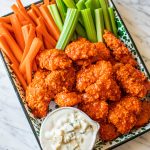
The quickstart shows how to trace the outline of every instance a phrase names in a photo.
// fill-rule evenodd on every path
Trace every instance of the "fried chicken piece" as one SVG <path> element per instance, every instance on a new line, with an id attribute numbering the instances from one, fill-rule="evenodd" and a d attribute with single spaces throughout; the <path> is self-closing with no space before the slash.
<path id="1" fill-rule="evenodd" d="M 94 63 L 94 60 L 97 61 L 102 59 L 103 60 L 108 60 L 110 56 L 110 52 L 108 48 L 106 47 L 104 43 L 101 42 L 97 43 L 92 43 L 89 41 L 83 38 L 79 38 L 79 39 L 71 43 L 66 47 L 65 51 L 69 58 L 70 58 L 75 61 L 80 60 L 85 61 L 90 58 Z M 93 59 L 93 57 L 94 57 L 96 58 Z"/>
<path id="2" fill-rule="evenodd" d="M 71 91 L 74 85 L 75 81 L 75 70 L 72 68 L 67 68 L 69 69 L 61 70 L 57 70 L 53 71 L 46 77 L 45 81 L 47 86 L 48 86 L 48 90 L 54 93 L 55 94 L 57 94 L 64 91 Z"/>
<path id="3" fill-rule="evenodd" d="M 103 36 L 104 39 L 107 45 L 113 52 L 113 54 L 116 60 L 117 60 L 124 64 L 131 64 L 133 66 L 137 66 L 137 63 L 133 58 L 127 47 L 118 39 L 110 32 L 105 30 L 105 32 Z"/>
<path id="4" fill-rule="evenodd" d="M 138 115 L 140 114 L 142 108 L 142 104 L 141 100 L 137 99 L 139 98 L 128 96 L 122 98 L 121 99 L 118 103 L 117 105 L 121 105 L 123 107 L 127 110 L 130 111 L 130 112 L 135 114 Z"/>
<path id="5" fill-rule="evenodd" d="M 53 70 L 64 69 L 71 67 L 72 63 L 72 60 L 66 55 L 64 51 L 59 50 L 55 49 L 51 49 L 49 50 L 45 50 L 40 53 L 37 57 L 37 59 L 39 63 L 39 65 L 42 69 L 45 68 L 45 69 L 53 71 Z"/>
<path id="6" fill-rule="evenodd" d="M 106 117 L 108 113 L 108 104 L 104 101 L 96 100 L 98 101 L 95 101 L 91 103 L 83 104 L 85 103 L 79 104 L 78 108 L 80 109 L 84 112 L 90 117 L 94 120 L 98 120 L 106 118 Z"/>
<path id="7" fill-rule="evenodd" d="M 135 126 L 137 119 L 136 120 L 136 115 L 133 113 L 132 113 L 124 108 L 124 107 L 120 105 L 115 105 L 117 106 L 112 107 L 109 111 L 108 119 L 110 123 L 111 123 L 118 129 L 116 130 L 122 134 L 125 134 L 129 132 L 130 132 L 131 129 Z"/>
<path id="8" fill-rule="evenodd" d="M 63 107 L 69 107 L 74 106 L 81 102 L 81 95 L 80 95 L 75 92 L 60 92 L 62 93 L 58 93 L 55 97 L 55 101 L 58 106 Z"/>
<path id="9" fill-rule="evenodd" d="M 82 102 L 83 103 L 85 104 L 93 102 L 99 99 L 96 99 L 92 96 L 86 93 L 82 93 L 84 94 L 81 94 Z"/>
<path id="10" fill-rule="evenodd" d="M 120 88 L 119 87 L 115 81 L 111 78 L 108 78 L 104 75 L 102 76 L 93 84 L 87 87 L 85 91 L 86 91 L 87 94 L 91 95 L 94 99 L 98 99 L 98 98 L 103 100 L 107 100 L 107 99 L 112 101 L 116 101 L 120 100 L 121 94 Z"/>
<path id="11" fill-rule="evenodd" d="M 53 96 L 53 93 L 50 91 L 48 89 L 45 82 L 45 79 L 50 72 L 49 71 L 45 71 L 41 70 L 39 72 L 38 70 L 34 76 L 34 78 L 27 88 L 26 93 L 26 101 L 28 106 L 31 110 L 35 117 L 41 118 L 46 116 L 48 112 L 48 108 L 50 101 Z"/>
<path id="12" fill-rule="evenodd" d="M 77 90 L 81 92 L 85 90 L 88 86 L 96 82 L 101 75 L 104 75 L 106 78 L 112 75 L 112 64 L 111 66 L 110 62 L 104 61 L 98 61 L 96 64 L 92 65 L 91 65 L 86 68 L 81 69 L 77 74 L 76 81 L 76 86 Z"/>
<path id="13" fill-rule="evenodd" d="M 138 98 L 143 98 L 145 95 L 146 97 L 146 95 L 148 91 L 147 87 L 145 83 L 148 82 L 146 76 L 141 72 L 130 65 L 131 64 L 127 64 L 123 66 L 119 68 L 119 69 L 116 73 L 117 79 L 120 83 L 125 92 L 133 96 L 140 97 Z"/>
<path id="14" fill-rule="evenodd" d="M 120 134 L 117 130 L 115 126 L 113 124 L 109 123 L 100 123 L 100 129 L 99 133 L 101 140 L 106 141 L 110 141 L 116 139 Z"/>
<path id="15" fill-rule="evenodd" d="M 138 117 L 137 116 L 137 121 L 135 127 L 140 127 L 144 125 L 149 122 L 150 118 L 150 102 L 146 101 L 143 101 L 142 104 L 142 110 Z"/>

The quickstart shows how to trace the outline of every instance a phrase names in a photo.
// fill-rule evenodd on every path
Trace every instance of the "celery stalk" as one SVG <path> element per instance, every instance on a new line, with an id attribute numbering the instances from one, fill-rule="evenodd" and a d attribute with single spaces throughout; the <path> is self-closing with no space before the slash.
<path id="1" fill-rule="evenodd" d="M 56 3 L 60 14 L 63 21 L 64 23 L 65 19 L 67 10 L 67 8 L 62 0 L 56 0 Z"/>
<path id="2" fill-rule="evenodd" d="M 63 1 L 68 8 L 76 8 L 76 6 L 74 0 L 63 0 Z"/>
<path id="3" fill-rule="evenodd" d="M 82 10 L 86 8 L 85 5 L 86 0 L 79 0 L 77 4 L 76 3 L 76 8 L 77 6 L 78 10 Z"/>
<path id="4" fill-rule="evenodd" d="M 75 0 L 75 3 L 78 3 L 79 0 Z"/>
<path id="5" fill-rule="evenodd" d="M 102 8 L 98 8 L 100 9 L 95 9 L 95 22 L 96 26 L 97 36 L 98 42 L 103 42 L 103 38 L 104 28 L 104 21 Z"/>
<path id="6" fill-rule="evenodd" d="M 117 34 L 117 28 L 115 20 L 115 15 L 112 7 L 109 7 L 108 10 L 111 22 L 112 28 L 112 30 L 115 36 L 119 36 Z"/>
<path id="7" fill-rule="evenodd" d="M 91 10 L 89 9 L 83 9 L 85 10 L 81 10 L 81 14 L 83 19 L 86 31 L 88 39 L 92 42 L 97 42 L 96 30 L 95 29 L 94 22 L 92 16 Z"/>
<path id="8" fill-rule="evenodd" d="M 105 28 L 110 31 L 112 31 L 112 29 L 109 15 L 108 10 L 108 8 L 105 0 L 99 0 L 101 6 L 103 10 L 104 18 L 105 24 Z"/>
<path id="9" fill-rule="evenodd" d="M 56 46 L 57 49 L 61 49 L 64 50 L 67 45 L 70 41 L 72 37 L 76 27 L 77 23 L 78 23 L 79 15 L 80 14 L 78 10 L 76 9 L 68 8 L 67 13 L 67 14 L 64 24 L 63 29 L 62 31 L 59 39 Z"/>
<path id="10" fill-rule="evenodd" d="M 56 4 L 51 4 L 53 5 L 49 5 L 47 6 L 56 24 L 60 31 L 62 31 L 63 25 L 59 12 L 57 8 Z"/>
<path id="11" fill-rule="evenodd" d="M 85 30 L 80 23 L 77 23 L 76 30 L 77 34 L 82 37 L 86 38 L 87 36 L 86 35 L 86 31 Z"/>

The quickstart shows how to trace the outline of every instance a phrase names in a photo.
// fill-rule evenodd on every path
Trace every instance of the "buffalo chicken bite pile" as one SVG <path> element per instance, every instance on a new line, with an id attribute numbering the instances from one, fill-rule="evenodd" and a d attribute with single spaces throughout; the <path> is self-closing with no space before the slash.
<path id="1" fill-rule="evenodd" d="M 132 128 L 137 127 L 135 128 L 145 125 L 150 119 L 150 103 L 146 101 L 141 101 L 140 99 L 146 96 L 150 88 L 150 84 L 144 74 L 137 69 L 137 64 L 126 46 L 111 33 L 105 30 L 104 39 L 106 44 L 100 42 L 98 43 L 93 43 L 83 38 L 81 38 L 69 44 L 64 51 L 53 49 L 41 51 L 37 56 L 37 61 L 40 69 L 34 74 L 34 77 L 31 83 L 26 90 L 26 101 L 34 116 L 41 118 L 47 116 L 49 105 L 51 100 L 54 99 L 55 103 L 61 107 L 67 106 L 69 107 L 77 105 L 79 109 L 80 109 L 93 119 L 97 121 L 101 124 L 100 133 L 101 140 L 107 141 L 112 140 L 122 134 L 130 132 Z"/>

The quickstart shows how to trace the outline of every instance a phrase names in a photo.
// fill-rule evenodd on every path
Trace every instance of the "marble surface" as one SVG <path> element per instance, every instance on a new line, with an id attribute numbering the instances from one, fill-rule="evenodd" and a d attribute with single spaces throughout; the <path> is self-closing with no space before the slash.
<path id="1" fill-rule="evenodd" d="M 33 134 L 25 116 L 18 100 L 10 82 L 3 64 L 0 58 L 0 150 L 40 150 Z M 146 64 L 150 72 L 150 14 L 150 0 L 114 0 L 115 3 L 133 38 Z M 118 150 L 127 150 L 125 149 L 132 150 L 150 150 L 150 132 L 149 132 L 115 149 Z M 1 16 L 5 14 L 10 11 L 9 7 L 15 0 L 1 0 L 0 5 L 0 14 Z M 36 1 L 37 0 L 23 0 L 23 3 L 26 4 Z"/>

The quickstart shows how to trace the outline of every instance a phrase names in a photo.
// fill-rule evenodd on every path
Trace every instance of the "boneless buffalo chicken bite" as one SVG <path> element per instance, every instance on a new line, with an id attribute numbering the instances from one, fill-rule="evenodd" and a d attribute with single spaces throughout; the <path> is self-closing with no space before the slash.
<path id="1" fill-rule="evenodd" d="M 72 63 L 72 60 L 63 52 L 65 51 L 55 49 L 51 49 L 49 50 L 45 50 L 41 52 L 40 53 L 37 57 L 37 58 L 39 65 L 42 69 L 45 68 L 45 69 L 53 71 L 53 70 L 64 69 L 71 67 Z"/>
<path id="2" fill-rule="evenodd" d="M 35 116 L 40 118 L 45 117 L 48 112 L 48 106 L 52 97 L 53 97 L 53 92 L 49 91 L 47 86 L 46 85 L 45 79 L 50 72 L 48 71 L 46 71 L 40 70 L 36 72 L 32 81 L 27 88 L 26 93 L 26 101 L 29 107 L 34 115 Z"/>
<path id="3" fill-rule="evenodd" d="M 146 84 L 150 83 L 149 82 L 144 74 L 135 68 L 130 65 L 131 64 L 127 64 L 122 66 L 117 70 L 116 75 L 117 79 L 120 83 L 121 86 L 127 94 L 141 98 L 145 96 L 146 96 L 146 93 L 147 95 L 149 89 L 147 88 Z"/>
<path id="4" fill-rule="evenodd" d="M 100 124 L 100 129 L 99 133 L 100 137 L 103 141 L 110 141 L 118 137 L 120 134 L 117 130 L 117 129 L 113 124 L 106 122 L 107 123 L 103 122 L 101 123 Z"/>
<path id="5" fill-rule="evenodd" d="M 105 32 L 103 36 L 104 40 L 105 40 L 106 44 L 112 51 L 112 53 L 115 59 L 120 62 L 124 64 L 129 64 L 133 66 L 137 66 L 137 63 L 132 56 L 129 50 L 124 44 L 123 42 L 122 42 L 117 38 L 110 32 L 105 30 Z"/>
<path id="6" fill-rule="evenodd" d="M 83 103 L 79 104 L 78 108 L 82 110 L 84 112 L 94 120 L 98 120 L 97 121 L 101 119 L 105 119 L 107 117 L 108 113 L 108 106 L 107 102 L 99 100 L 95 101 L 90 103 L 84 104 Z"/>
<path id="7" fill-rule="evenodd" d="M 76 82 L 76 86 L 77 90 L 81 92 L 84 91 L 85 91 L 86 88 L 97 81 L 100 76 L 103 75 L 107 77 L 105 78 L 110 78 L 108 77 L 112 75 L 112 66 L 110 62 L 106 61 L 99 61 L 95 64 L 91 65 L 86 68 L 82 69 L 77 73 Z"/>
<path id="8" fill-rule="evenodd" d="M 63 107 L 67 107 L 68 106 L 69 107 L 74 106 L 80 103 L 81 101 L 81 96 L 75 92 L 71 92 L 65 91 L 67 92 L 62 92 L 57 94 L 55 97 L 55 101 L 58 106 Z"/>

